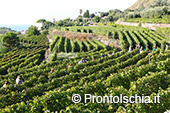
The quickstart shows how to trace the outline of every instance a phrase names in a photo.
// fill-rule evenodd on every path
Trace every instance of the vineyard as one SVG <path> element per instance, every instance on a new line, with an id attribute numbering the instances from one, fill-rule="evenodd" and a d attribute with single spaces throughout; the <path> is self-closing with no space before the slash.
<path id="1" fill-rule="evenodd" d="M 81 42 L 78 38 L 74 41 L 73 38 L 69 39 L 59 35 L 57 36 L 52 37 L 56 39 L 50 44 L 50 51 L 53 52 L 59 52 L 57 53 L 62 52 L 68 53 L 71 52 L 84 52 L 92 50 L 94 51 L 94 50 L 98 51 L 99 50 L 103 50 L 101 49 L 105 50 L 106 49 L 106 45 L 102 43 L 101 42 L 96 40 L 93 38 L 92 40 L 88 39 L 87 40 L 86 42 L 83 38 Z"/>
<path id="2" fill-rule="evenodd" d="M 170 51 L 165 49 L 165 43 L 170 44 L 170 40 L 168 38 L 157 32 L 138 27 L 133 27 L 113 25 L 109 27 L 67 27 L 59 29 L 62 31 L 70 31 L 78 33 L 93 33 L 99 35 L 107 36 L 108 38 L 117 40 L 119 41 L 120 49 L 111 46 L 109 50 L 106 45 L 94 38 L 85 40 L 73 39 L 74 38 L 69 39 L 59 35 L 53 36 L 54 40 L 50 45 L 46 37 L 40 37 L 20 38 L 20 41 L 24 46 L 10 51 L 4 54 L 0 54 L 0 111 L 3 113 L 22 113 L 26 112 L 33 113 L 47 113 L 51 112 L 72 113 L 94 113 L 98 112 L 105 113 L 137 113 L 159 113 L 164 112 L 170 109 Z M 108 95 L 117 96 L 121 94 L 126 96 L 143 95 L 150 96 L 153 100 L 155 94 L 160 96 L 160 103 L 100 103 L 100 104 L 89 102 L 84 104 L 84 100 L 76 104 L 72 102 L 72 94 L 79 94 L 84 98 L 84 94 L 88 94 L 105 96 Z M 77 53 L 76 57 L 62 60 L 55 58 L 51 61 L 47 63 L 44 57 L 47 48 L 54 56 L 61 52 L 70 53 Z M 21 75 L 24 82 L 20 85 L 16 85 L 16 78 Z M 140 49 L 135 47 L 136 44 L 143 46 L 146 50 L 139 53 Z M 78 64 L 78 62 L 84 57 L 87 63 Z M 8 80 L 9 84 L 4 89 L 3 85 Z M 132 47 L 133 51 L 127 52 L 130 46 Z M 51 68 L 53 68 L 54 72 L 50 73 Z M 156 47 L 155 51 L 151 50 Z M 99 57 L 102 53 L 103 57 Z M 71 64 L 72 62 L 72 66 L 68 67 Z"/>
<path id="3" fill-rule="evenodd" d="M 61 30 L 65 30 L 74 32 L 87 33 L 93 33 L 99 35 L 103 35 L 109 37 L 109 38 L 118 39 L 119 41 L 120 46 L 122 50 L 127 51 L 130 46 L 134 49 L 136 44 L 140 45 L 141 46 L 146 49 L 148 48 L 150 49 L 157 48 L 157 47 L 162 49 L 160 50 L 164 50 L 165 48 L 165 43 L 170 44 L 170 39 L 169 39 L 161 34 L 157 32 L 152 31 L 144 28 L 138 27 L 123 26 L 119 25 L 113 25 L 113 27 L 98 27 L 100 26 L 94 27 L 73 27 L 61 28 Z"/>

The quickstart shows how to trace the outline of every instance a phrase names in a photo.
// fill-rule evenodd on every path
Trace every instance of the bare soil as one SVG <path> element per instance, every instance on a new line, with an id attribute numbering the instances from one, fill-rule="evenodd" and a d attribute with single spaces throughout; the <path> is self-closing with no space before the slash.
<path id="1" fill-rule="evenodd" d="M 105 44 L 108 45 L 114 45 L 114 47 L 119 48 L 120 48 L 119 41 L 115 39 L 110 39 L 106 36 L 92 34 L 86 33 L 74 33 L 70 31 L 62 31 L 55 29 L 51 34 L 47 36 L 48 39 L 53 40 L 55 40 L 51 37 L 54 35 L 62 35 L 63 37 L 67 37 L 69 39 L 73 38 L 73 40 L 76 40 L 77 37 L 81 42 L 83 38 L 84 40 L 85 38 L 85 40 L 94 38 L 99 41 L 100 41 Z"/>

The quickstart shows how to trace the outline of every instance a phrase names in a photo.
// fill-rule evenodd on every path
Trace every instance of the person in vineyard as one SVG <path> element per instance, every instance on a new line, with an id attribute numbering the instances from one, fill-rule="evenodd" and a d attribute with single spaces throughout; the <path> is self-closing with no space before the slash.
<path id="1" fill-rule="evenodd" d="M 50 74 L 51 72 L 51 75 L 54 71 L 54 68 L 51 68 Z"/>
<path id="2" fill-rule="evenodd" d="M 112 55 L 116 54 L 115 53 L 115 51 L 113 51 Z"/>
<path id="3" fill-rule="evenodd" d="M 49 60 L 48 57 L 46 61 L 48 64 Z"/>
<path id="4" fill-rule="evenodd" d="M 85 58 L 83 58 L 77 63 L 79 64 L 86 63 Z"/>
<path id="5" fill-rule="evenodd" d="M 45 57 L 45 59 L 47 59 L 49 54 L 49 50 L 46 50 Z"/>
<path id="6" fill-rule="evenodd" d="M 146 49 L 143 49 L 143 51 L 146 51 Z"/>
<path id="7" fill-rule="evenodd" d="M 78 63 L 78 64 L 82 64 L 82 58 Z"/>
<path id="8" fill-rule="evenodd" d="M 68 68 L 72 66 L 74 64 L 70 63 L 70 66 L 69 64 Z"/>
<path id="9" fill-rule="evenodd" d="M 84 57 L 82 61 L 84 63 L 86 63 L 86 61 Z"/>
<path id="10" fill-rule="evenodd" d="M 136 44 L 136 49 L 139 48 L 139 44 Z"/>
<path id="11" fill-rule="evenodd" d="M 45 55 L 45 59 L 49 58 L 48 57 L 46 53 Z"/>
<path id="12" fill-rule="evenodd" d="M 156 51 L 156 47 L 154 47 L 153 52 Z"/>
<path id="13" fill-rule="evenodd" d="M 110 54 L 109 52 L 107 56 L 110 56 Z"/>
<path id="14" fill-rule="evenodd" d="M 141 54 L 143 50 L 143 47 L 141 45 L 140 52 Z"/>
<path id="15" fill-rule="evenodd" d="M 103 53 L 101 53 L 100 58 L 104 57 L 103 56 Z"/>
<path id="16" fill-rule="evenodd" d="M 16 80 L 16 84 L 19 85 L 23 83 L 22 79 L 21 81 L 22 76 L 20 75 Z"/>
<path id="17" fill-rule="evenodd" d="M 5 88 L 9 83 L 7 80 L 3 86 Z"/>
<path id="18" fill-rule="evenodd" d="M 169 50 L 168 49 L 168 44 L 165 43 L 165 51 Z"/>
<path id="19" fill-rule="evenodd" d="M 46 53 L 47 51 L 47 55 L 49 55 L 49 49 L 47 49 Z"/>
<path id="20" fill-rule="evenodd" d="M 129 48 L 129 52 L 133 51 L 132 50 L 131 45 Z"/>

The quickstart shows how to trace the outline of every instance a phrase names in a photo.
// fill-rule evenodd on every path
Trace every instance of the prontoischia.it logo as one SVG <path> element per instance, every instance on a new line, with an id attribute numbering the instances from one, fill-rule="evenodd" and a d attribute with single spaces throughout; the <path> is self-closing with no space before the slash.
<path id="1" fill-rule="evenodd" d="M 111 96 L 113 95 L 107 96 L 94 96 L 90 94 L 84 94 L 84 103 L 89 103 L 87 102 L 96 103 L 160 103 L 159 100 L 160 100 L 160 96 L 155 94 L 154 98 L 151 100 L 150 96 L 144 96 L 142 93 L 142 96 L 138 96 L 136 93 L 135 96 L 129 96 L 131 97 L 125 96 L 124 97 L 121 93 L 119 96 Z M 80 103 L 82 99 L 82 98 L 79 94 L 76 94 L 72 95 L 72 102 L 76 103 Z"/>

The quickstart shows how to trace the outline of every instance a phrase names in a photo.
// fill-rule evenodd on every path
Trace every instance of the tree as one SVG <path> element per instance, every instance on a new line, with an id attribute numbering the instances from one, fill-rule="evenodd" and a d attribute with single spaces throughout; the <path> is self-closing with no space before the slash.
<path id="1" fill-rule="evenodd" d="M 102 12 L 100 13 L 101 17 L 104 17 L 106 15 L 104 14 L 106 13 Z"/>
<path id="2" fill-rule="evenodd" d="M 47 29 L 45 30 L 49 29 L 50 26 L 54 26 L 54 24 L 52 22 L 48 21 L 46 21 L 42 27 L 42 30 Z"/>
<path id="3" fill-rule="evenodd" d="M 76 19 L 78 23 L 79 22 L 83 22 L 83 19 L 79 17 L 79 18 Z"/>
<path id="4" fill-rule="evenodd" d="M 100 22 L 101 18 L 99 16 L 95 16 L 92 20 L 94 22 L 98 22 L 96 23 Z"/>
<path id="5" fill-rule="evenodd" d="M 47 36 L 49 34 L 48 30 L 44 30 L 41 34 Z"/>
<path id="6" fill-rule="evenodd" d="M 59 26 L 63 26 L 64 24 L 65 23 L 61 20 L 56 23 L 56 27 Z"/>
<path id="7" fill-rule="evenodd" d="M 81 15 L 83 11 L 82 10 L 81 8 L 80 11 L 79 9 L 80 15 Z"/>
<path id="8" fill-rule="evenodd" d="M 113 16 L 117 14 L 115 13 L 122 13 L 122 11 L 118 9 L 113 9 L 115 10 L 109 10 L 109 14 L 113 15 Z M 123 12 L 130 11 L 130 9 L 129 9 L 127 10 L 126 10 Z"/>
<path id="9" fill-rule="evenodd" d="M 91 15 L 90 13 L 90 18 L 94 18 L 95 16 L 95 14 L 93 12 Z"/>
<path id="10" fill-rule="evenodd" d="M 108 15 L 110 14 L 107 12 L 102 12 L 100 13 L 101 17 L 109 16 Z"/>
<path id="11" fill-rule="evenodd" d="M 32 26 L 30 27 L 29 27 L 25 34 L 26 37 L 35 36 L 36 35 L 40 35 L 41 34 L 39 30 L 36 28 L 38 27 Z"/>
<path id="12" fill-rule="evenodd" d="M 12 32 L 6 32 L 4 36 L 2 37 L 2 41 L 4 45 L 5 46 L 10 50 L 15 47 L 18 47 L 19 45 L 19 37 L 17 37 L 17 34 Z"/>
<path id="13" fill-rule="evenodd" d="M 107 18 L 107 21 L 113 22 L 114 20 L 113 16 L 109 15 Z"/>
<path id="14" fill-rule="evenodd" d="M 44 19 L 40 19 L 36 22 L 39 23 L 45 23 L 47 21 Z"/>
<path id="15" fill-rule="evenodd" d="M 165 7 L 156 7 L 154 8 L 150 8 L 146 10 L 141 12 L 140 14 L 142 18 L 153 18 L 164 15 L 168 14 L 168 9 Z"/>
<path id="16" fill-rule="evenodd" d="M 88 10 L 84 13 L 83 17 L 89 18 L 89 10 Z"/>

